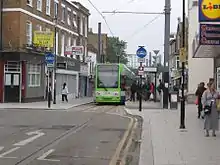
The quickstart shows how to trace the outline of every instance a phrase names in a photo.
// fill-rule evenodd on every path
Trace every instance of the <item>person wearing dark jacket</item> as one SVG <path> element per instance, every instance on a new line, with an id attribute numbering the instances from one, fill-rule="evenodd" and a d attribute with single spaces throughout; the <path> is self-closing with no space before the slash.
<path id="1" fill-rule="evenodd" d="M 203 110 L 202 102 L 202 98 L 203 92 L 207 89 L 205 87 L 205 83 L 203 82 L 202 81 L 199 85 L 199 86 L 196 91 L 195 95 L 197 96 L 198 100 L 198 118 L 200 118 L 201 114 L 202 109 Z"/>
<path id="2" fill-rule="evenodd" d="M 130 90 L 131 88 L 131 96 L 130 101 L 136 102 L 135 101 L 135 94 L 137 90 L 137 86 L 135 80 L 132 84 Z"/>

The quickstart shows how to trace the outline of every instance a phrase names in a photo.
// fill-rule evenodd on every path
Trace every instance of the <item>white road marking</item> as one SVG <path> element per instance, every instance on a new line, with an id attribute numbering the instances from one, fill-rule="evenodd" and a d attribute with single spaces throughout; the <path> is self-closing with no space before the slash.
<path id="1" fill-rule="evenodd" d="M 0 158 L 18 158 L 16 157 L 4 157 L 7 155 L 19 149 L 21 147 L 16 147 L 14 148 L 13 148 L 1 154 L 0 153 Z"/>
<path id="2" fill-rule="evenodd" d="M 0 151 L 1 151 L 5 148 L 3 146 L 0 146 Z"/>
<path id="3" fill-rule="evenodd" d="M 50 161 L 57 162 L 61 160 L 51 159 L 47 159 L 45 158 L 51 154 L 51 153 L 55 151 L 55 149 L 51 149 L 38 158 L 37 159 L 37 160 Z"/>
<path id="4" fill-rule="evenodd" d="M 38 130 L 36 131 L 25 133 L 29 136 L 34 135 L 36 136 L 33 136 L 27 139 L 21 141 L 12 145 L 16 146 L 23 146 L 29 143 L 30 143 L 38 138 L 39 138 L 44 135 L 46 134 L 42 132 L 39 131 L 41 130 Z"/>

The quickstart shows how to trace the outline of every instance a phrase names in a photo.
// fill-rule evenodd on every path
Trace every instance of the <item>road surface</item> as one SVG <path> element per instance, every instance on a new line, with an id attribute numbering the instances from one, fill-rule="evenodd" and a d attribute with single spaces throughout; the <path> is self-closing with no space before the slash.
<path id="1" fill-rule="evenodd" d="M 106 106 L 84 105 L 85 106 L 76 107 L 70 110 L 6 110 L 0 110 L 0 164 L 3 165 L 80 165 L 116 165 L 119 159 L 128 161 L 133 165 L 138 163 L 137 158 L 140 155 L 135 155 L 136 159 L 129 160 L 132 155 L 130 152 L 134 140 L 131 140 L 134 136 L 136 123 L 134 118 L 125 116 L 122 106 Z"/>

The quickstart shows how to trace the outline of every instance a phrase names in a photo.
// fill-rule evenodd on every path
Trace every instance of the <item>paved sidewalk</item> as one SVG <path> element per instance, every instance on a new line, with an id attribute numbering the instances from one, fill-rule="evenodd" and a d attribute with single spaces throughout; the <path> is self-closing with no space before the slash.
<path id="1" fill-rule="evenodd" d="M 64 102 L 64 103 L 58 99 L 56 104 L 53 104 L 53 102 L 51 102 L 51 108 L 48 108 L 48 102 L 46 101 L 39 102 L 23 103 L 4 103 L 0 104 L 0 109 L 31 109 L 38 110 L 40 109 L 45 110 L 43 109 L 50 110 L 48 109 L 57 110 L 66 110 L 80 105 L 87 104 L 93 102 L 93 97 L 83 97 L 85 98 L 73 99 L 69 100 L 69 102 L 68 103 Z"/>
<path id="2" fill-rule="evenodd" d="M 142 101 L 142 108 L 145 109 L 161 109 L 161 107 L 162 107 L 160 102 L 148 101 Z M 131 102 L 133 101 L 127 101 L 125 105 L 127 107 L 125 108 L 134 109 L 138 109 L 139 107 L 139 101 Z"/>
<path id="3" fill-rule="evenodd" d="M 164 110 L 162 109 L 158 110 L 154 109 L 150 110 L 143 110 L 141 113 L 137 110 L 133 110 L 125 109 L 130 114 L 142 116 L 144 120 L 143 125 L 141 147 L 140 160 L 139 165 L 204 165 L 220 165 L 220 133 L 218 132 L 216 137 L 205 137 L 203 127 L 203 119 L 197 119 L 197 109 L 195 105 L 186 105 L 186 130 L 182 132 L 179 128 L 180 122 L 180 117 L 179 110 Z"/>

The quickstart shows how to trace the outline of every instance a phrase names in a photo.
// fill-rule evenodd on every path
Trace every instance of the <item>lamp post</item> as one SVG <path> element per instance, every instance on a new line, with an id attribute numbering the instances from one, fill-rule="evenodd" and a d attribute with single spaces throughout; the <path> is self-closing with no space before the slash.
<path id="1" fill-rule="evenodd" d="M 184 92 L 185 84 L 185 62 L 186 58 L 185 45 L 185 0 L 183 0 L 182 13 L 183 20 L 182 25 L 182 47 L 180 55 L 180 58 L 182 62 L 182 72 L 181 70 L 182 78 L 182 92 L 181 105 L 180 122 L 180 129 L 185 129 L 185 96 Z"/>
<path id="2" fill-rule="evenodd" d="M 53 104 L 56 104 L 56 72 L 57 60 L 57 56 L 56 52 L 57 54 L 56 49 L 57 49 L 56 46 L 57 42 L 56 44 L 56 40 L 57 26 L 57 18 L 54 18 L 54 26 L 55 24 L 54 31 L 54 52 L 55 56 L 54 69 L 54 88 L 53 95 L 54 93 L 53 98 Z"/>

